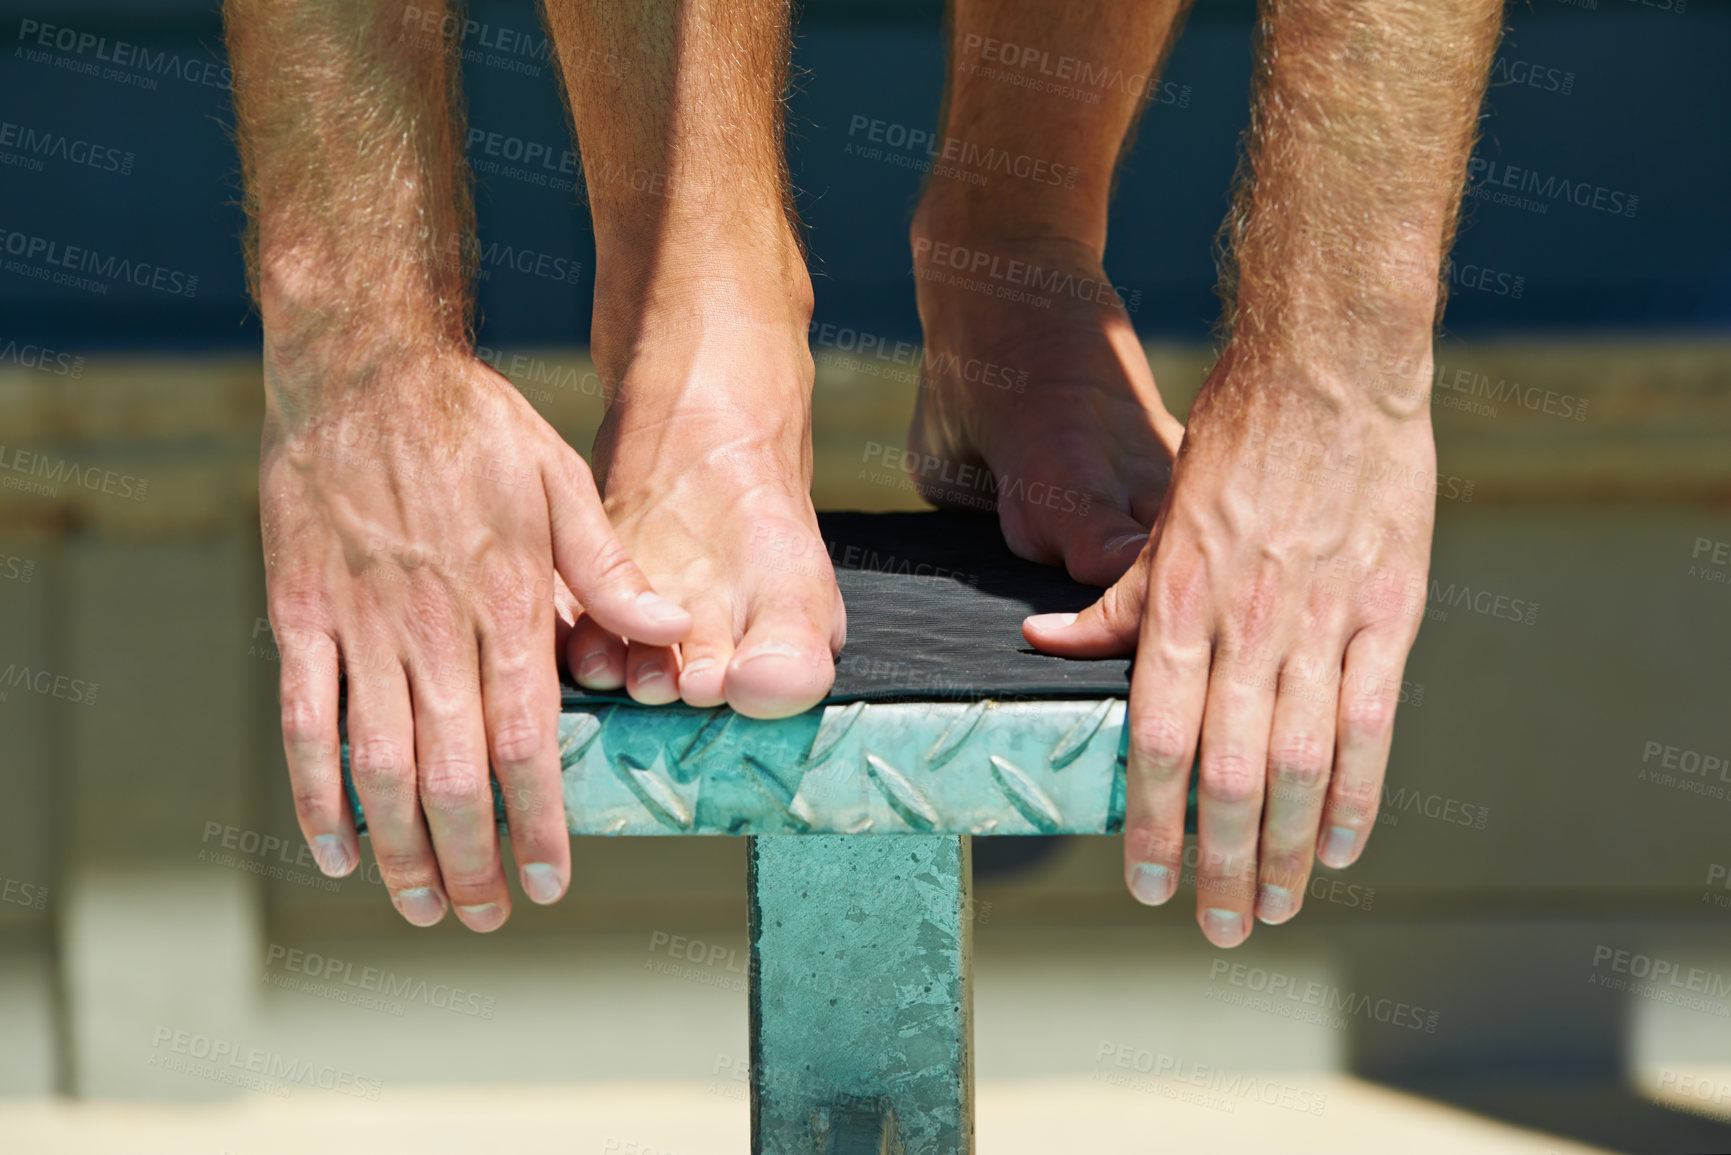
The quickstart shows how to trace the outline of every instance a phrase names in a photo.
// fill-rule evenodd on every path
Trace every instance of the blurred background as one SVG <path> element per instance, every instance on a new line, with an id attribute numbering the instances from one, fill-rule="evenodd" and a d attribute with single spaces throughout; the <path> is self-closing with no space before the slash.
<path id="1" fill-rule="evenodd" d="M 1731 107 L 1731 7 L 1701 0 L 1534 0 L 1510 6 L 1458 245 L 1433 405 L 1441 468 L 1468 496 L 1440 502 L 1427 620 L 1409 665 L 1379 832 L 1355 870 L 1313 882 L 1302 918 L 1222 955 L 1195 930 L 1189 895 L 1151 912 L 1123 894 L 1115 839 L 1066 839 L 980 874 L 976 941 L 979 1125 L 983 1150 L 1731 1151 Z M 0 21 L 0 1151 L 462 1150 L 513 1140 L 571 1153 L 742 1150 L 747 1134 L 744 857 L 738 840 L 580 840 L 571 895 L 552 910 L 523 903 L 495 936 L 402 924 L 369 865 L 339 884 L 319 877 L 295 827 L 281 758 L 257 529 L 258 321 L 245 296 L 220 9 L 213 0 L 7 0 Z M 933 0 L 807 0 L 799 20 L 790 148 L 817 289 L 816 494 L 821 509 L 900 509 L 919 504 L 866 457 L 901 442 L 917 384 L 897 341 L 919 341 L 905 238 L 941 96 L 942 10 Z M 587 451 L 602 405 L 586 357 L 594 255 L 548 50 L 531 0 L 474 0 L 466 77 L 483 250 L 545 253 L 581 271 L 560 281 L 482 257 L 480 346 L 574 445 Z M 1200 0 L 1152 98 L 1116 198 L 1106 267 L 1130 299 L 1163 392 L 1181 415 L 1210 365 L 1216 231 L 1246 114 L 1252 4 Z M 184 1069 L 180 1037 L 335 1072 L 330 1082 L 236 1086 Z M 1249 997 L 1311 983 L 1407 1014 L 1294 1017 Z M 55 279 L 51 247 L 78 246 L 149 271 Z M 1500 196 L 1514 167 L 1543 192 Z"/>

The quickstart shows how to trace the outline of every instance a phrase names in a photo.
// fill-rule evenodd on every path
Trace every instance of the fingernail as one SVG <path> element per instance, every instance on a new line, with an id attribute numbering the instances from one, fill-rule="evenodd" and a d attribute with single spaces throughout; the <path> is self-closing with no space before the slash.
<path id="1" fill-rule="evenodd" d="M 1116 536 L 1105 542 L 1103 546 L 1103 551 L 1108 554 L 1116 553 L 1134 543 L 1139 546 L 1147 541 L 1150 535 L 1146 532 L 1139 533 L 1128 533 Z"/>
<path id="2" fill-rule="evenodd" d="M 316 859 L 322 871 L 329 876 L 340 877 L 347 875 L 354 867 L 355 861 L 344 839 L 340 835 L 315 835 L 312 848 Z"/>
<path id="3" fill-rule="evenodd" d="M 1157 906 L 1167 901 L 1175 890 L 1175 883 L 1172 873 L 1166 866 L 1150 863 L 1138 863 L 1134 868 L 1131 875 L 1130 889 L 1136 900 L 1146 905 Z"/>
<path id="4" fill-rule="evenodd" d="M 430 926 L 441 920 L 447 908 L 442 897 L 427 887 L 403 889 L 393 896 L 393 902 L 404 917 L 416 926 Z"/>
<path id="5" fill-rule="evenodd" d="M 736 654 L 731 663 L 734 667 L 742 666 L 766 657 L 781 657 L 798 659 L 805 656 L 801 650 L 785 643 L 771 642 L 757 643 L 751 650 Z"/>
<path id="6" fill-rule="evenodd" d="M 1025 619 L 1025 625 L 1038 629 L 1049 629 L 1053 630 L 1067 628 L 1075 622 L 1079 615 L 1075 613 L 1048 613 L 1044 614 L 1032 615 Z"/>
<path id="7" fill-rule="evenodd" d="M 648 662 L 638 667 L 635 676 L 635 684 L 642 685 L 660 679 L 664 674 L 664 669 L 660 662 Z"/>
<path id="8" fill-rule="evenodd" d="M 1218 908 L 1209 908 L 1204 911 L 1204 928 L 1210 939 L 1223 946 L 1236 945 L 1244 936 L 1245 932 L 1243 916 L 1237 912 Z"/>
<path id="9" fill-rule="evenodd" d="M 457 907 L 465 925 L 478 932 L 484 932 L 496 929 L 503 921 L 504 915 L 497 903 L 488 903 Z"/>
<path id="10" fill-rule="evenodd" d="M 1290 891 L 1285 888 L 1271 884 L 1263 884 L 1258 887 L 1256 910 L 1256 917 L 1265 924 L 1276 925 L 1290 917 L 1293 909 L 1293 897 Z"/>
<path id="11" fill-rule="evenodd" d="M 524 864 L 520 870 L 520 878 L 524 891 L 533 902 L 543 905 L 553 903 L 559 899 L 563 889 L 557 868 L 552 865 L 543 863 Z"/>
<path id="12" fill-rule="evenodd" d="M 689 620 L 689 614 L 682 608 L 651 590 L 645 590 L 636 597 L 636 604 L 651 620 L 664 623 L 674 623 Z"/>
<path id="13" fill-rule="evenodd" d="M 606 669 L 609 663 L 609 655 L 604 651 L 592 651 L 583 658 L 578 673 L 579 678 L 593 678 Z"/>
<path id="14" fill-rule="evenodd" d="M 1334 825 L 1328 831 L 1319 856 L 1327 866 L 1343 869 L 1351 863 L 1356 840 L 1355 832 L 1349 828 Z"/>

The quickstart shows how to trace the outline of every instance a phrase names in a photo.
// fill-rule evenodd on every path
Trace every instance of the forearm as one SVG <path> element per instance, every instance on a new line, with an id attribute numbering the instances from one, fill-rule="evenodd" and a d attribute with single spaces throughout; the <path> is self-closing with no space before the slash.
<path id="1" fill-rule="evenodd" d="M 267 341 L 267 367 L 272 353 L 321 359 L 339 344 L 344 358 L 364 369 L 372 358 L 406 346 L 442 348 L 466 342 L 469 314 L 467 262 L 472 253 L 471 202 L 461 144 L 457 61 L 439 32 L 426 32 L 398 0 L 226 0 L 227 45 L 236 74 L 236 122 L 245 191 L 249 283 L 262 313 Z"/>
<path id="2" fill-rule="evenodd" d="M 1235 351 L 1314 368 L 1335 378 L 1329 387 L 1343 403 L 1367 395 L 1389 398 L 1385 377 L 1426 357 L 1440 303 L 1440 265 L 1452 237 L 1482 96 L 1500 27 L 1501 0 L 1467 0 L 1443 5 L 1427 0 L 1263 0 L 1256 93 L 1245 163 L 1225 235 L 1228 257 L 1223 288 Z"/>

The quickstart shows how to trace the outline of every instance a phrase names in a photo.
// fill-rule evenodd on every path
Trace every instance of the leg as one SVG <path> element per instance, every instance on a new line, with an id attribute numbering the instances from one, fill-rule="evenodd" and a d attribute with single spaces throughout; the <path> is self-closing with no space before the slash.
<path id="1" fill-rule="evenodd" d="M 912 230 L 918 301 L 926 338 L 925 372 L 909 443 L 915 451 L 938 459 L 987 466 L 995 478 L 1000 520 L 1009 546 L 1021 556 L 1066 567 L 1079 580 L 1108 585 L 1131 564 L 1160 506 L 1182 427 L 1165 411 L 1123 304 L 1102 269 L 1108 204 L 1117 157 L 1152 91 L 1184 0 L 1100 6 L 1083 0 L 954 0 L 942 160 L 927 184 Z M 977 506 L 981 497 L 926 483 L 921 489 L 930 501 Z M 1060 69 L 1078 77 L 1052 92 L 1031 84 Z M 1064 58 L 1083 68 L 1052 64 Z"/>
<path id="2" fill-rule="evenodd" d="M 792 222 L 782 147 L 781 101 L 790 47 L 786 0 L 688 0 L 621 7 L 580 0 L 549 0 L 547 11 L 577 128 L 595 225 L 598 261 L 593 350 L 602 379 L 618 386 L 594 450 L 610 516 L 631 554 L 666 594 L 691 609 L 695 627 L 683 647 L 623 646 L 592 623 L 579 622 L 569 649 L 571 670 L 585 686 L 626 688 L 641 702 L 731 706 L 755 717 L 782 717 L 816 704 L 833 681 L 833 656 L 845 638 L 843 611 L 810 501 L 809 403 L 814 371 L 807 347 L 812 292 Z"/>

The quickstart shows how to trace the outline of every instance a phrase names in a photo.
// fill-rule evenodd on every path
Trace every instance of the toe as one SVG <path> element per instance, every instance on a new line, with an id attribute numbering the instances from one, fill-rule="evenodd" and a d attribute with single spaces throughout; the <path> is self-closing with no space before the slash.
<path id="1" fill-rule="evenodd" d="M 1063 529 L 1062 548 L 1066 569 L 1072 578 L 1085 584 L 1108 587 L 1124 575 L 1136 561 L 1149 536 L 1147 527 L 1118 509 L 1096 506 L 1090 515 Z"/>
<path id="2" fill-rule="evenodd" d="M 779 718 L 799 713 L 820 703 L 835 681 L 831 638 L 839 639 L 839 594 L 815 583 L 810 587 L 771 589 L 753 605 L 745 634 L 727 667 L 725 682 L 727 702 L 737 711 L 753 718 Z"/>
<path id="3" fill-rule="evenodd" d="M 726 701 L 725 683 L 728 665 L 734 653 L 734 635 L 731 615 L 725 605 L 699 605 L 692 607 L 693 625 L 690 635 L 680 646 L 681 666 L 677 682 L 679 695 L 688 705 L 704 708 L 718 707 Z"/>
<path id="4" fill-rule="evenodd" d="M 567 666 L 574 681 L 583 688 L 596 691 L 614 691 L 624 686 L 626 647 L 624 641 L 602 627 L 589 614 L 578 615 L 566 645 Z"/>
<path id="5" fill-rule="evenodd" d="M 679 699 L 678 679 L 679 675 L 678 658 L 672 647 L 630 642 L 625 661 L 626 672 L 625 686 L 632 699 L 642 705 L 656 706 L 669 704 Z"/>

